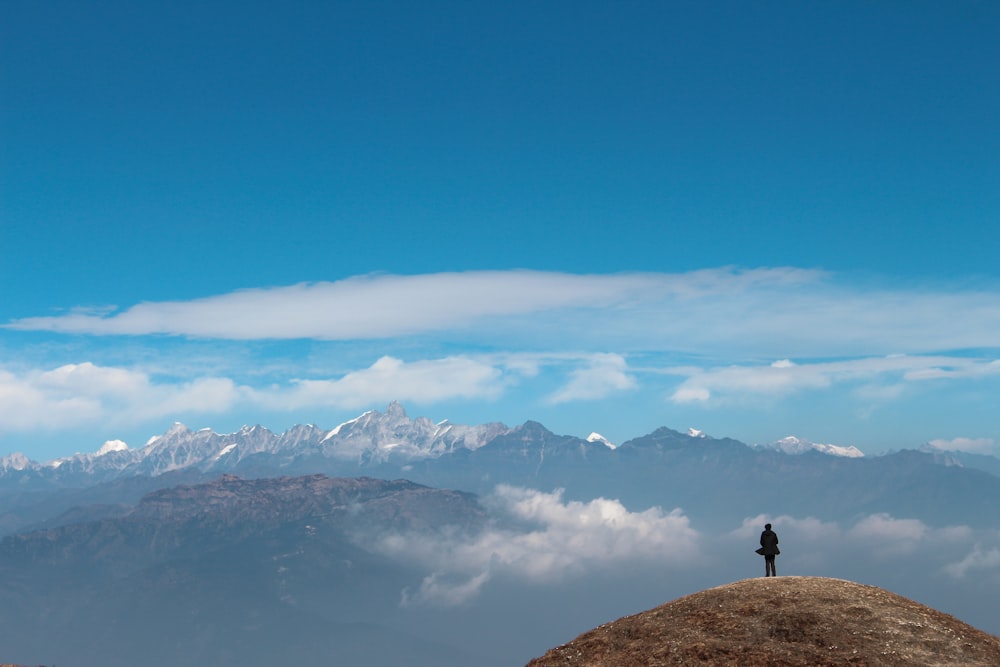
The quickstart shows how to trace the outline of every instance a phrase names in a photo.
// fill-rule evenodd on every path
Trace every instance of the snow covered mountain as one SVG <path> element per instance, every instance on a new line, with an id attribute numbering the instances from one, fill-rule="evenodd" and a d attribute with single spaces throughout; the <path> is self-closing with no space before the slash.
<path id="1" fill-rule="evenodd" d="M 864 456 L 864 452 L 853 446 L 844 446 L 815 443 L 793 436 L 788 436 L 761 447 L 777 450 L 787 454 L 801 454 L 810 451 L 814 451 L 833 456 L 852 458 L 859 458 Z"/>
<path id="2" fill-rule="evenodd" d="M 593 431 L 587 438 L 587 441 L 593 443 L 598 443 L 602 444 L 612 450 L 617 448 L 616 444 L 612 443 L 602 435 Z"/>
<path id="3" fill-rule="evenodd" d="M 370 411 L 328 430 L 312 425 L 298 425 L 278 435 L 261 426 L 245 427 L 234 433 L 220 434 L 208 429 L 193 431 L 180 423 L 136 449 L 114 440 L 92 452 L 38 464 L 16 454 L 0 459 L 0 535 L 45 522 L 50 526 L 78 520 L 74 508 L 87 506 L 87 517 L 116 516 L 122 504 L 131 504 L 159 485 L 198 483 L 229 473 L 247 478 L 321 474 L 337 477 L 367 477 L 388 480 L 405 479 L 429 486 L 489 495 L 500 484 L 564 493 L 566 499 L 586 501 L 599 497 L 614 498 L 633 508 L 682 507 L 692 518 L 721 527 L 742 520 L 750 497 L 761 512 L 781 512 L 792 503 L 798 512 L 828 520 L 881 512 L 917 517 L 936 526 L 960 514 L 969 525 L 993 525 L 1000 498 L 1000 479 L 983 465 L 956 465 L 951 457 L 910 450 L 865 458 L 857 448 L 818 444 L 790 437 L 767 446 L 751 446 L 730 438 L 716 438 L 694 429 L 682 433 L 665 427 L 615 445 L 596 432 L 586 438 L 555 434 L 533 420 L 512 428 L 499 423 L 468 426 L 408 417 L 402 406 L 392 402 L 384 412 Z M 938 489 L 937 496 L 927 496 L 926 488 Z"/>
<path id="4" fill-rule="evenodd" d="M 199 471 L 204 473 L 261 470 L 301 472 L 321 462 L 319 469 L 336 474 L 348 474 L 377 467 L 407 470 L 414 464 L 436 460 L 448 455 L 472 452 L 528 426 L 513 428 L 497 422 L 478 425 L 458 425 L 445 420 L 436 423 L 424 417 L 410 418 L 400 403 L 392 402 L 383 413 L 372 409 L 327 431 L 311 424 L 297 425 L 279 435 L 262 426 L 245 426 L 235 433 L 221 434 L 209 429 L 194 431 L 178 422 L 163 434 L 149 439 L 143 446 L 134 448 L 119 440 L 107 441 L 94 453 L 81 453 L 41 463 L 29 460 L 23 454 L 15 453 L 0 458 L 0 477 L 32 475 L 63 484 L 72 482 L 73 478 L 87 478 L 89 483 L 139 475 L 153 477 L 175 471 Z M 865 455 L 855 447 L 820 444 L 790 436 L 757 448 L 794 455 L 815 451 L 837 457 L 858 458 Z M 613 451 L 620 447 L 595 431 L 579 442 Z M 709 442 L 714 440 L 701 431 L 691 428 L 684 437 L 689 442 Z"/>
<path id="5" fill-rule="evenodd" d="M 474 450 L 511 429 L 498 423 L 469 426 L 453 424 L 447 421 L 436 423 L 424 417 L 410 419 L 401 405 L 393 401 L 384 412 L 369 411 L 330 430 L 324 430 L 312 425 L 298 425 L 278 435 L 261 426 L 246 426 L 234 433 L 220 434 L 208 429 L 193 431 L 183 424 L 177 423 L 162 435 L 153 437 L 142 447 L 132 448 L 120 440 L 108 441 L 94 453 L 82 453 L 43 463 L 32 462 L 18 452 L 0 459 L 0 476 L 9 471 L 32 471 L 61 478 L 84 474 L 99 479 L 108 479 L 124 475 L 158 475 L 177 470 L 228 471 L 261 463 L 271 468 L 282 468 L 297 460 L 319 458 L 365 466 L 388 462 L 400 464 L 438 457 L 461 449 Z"/>

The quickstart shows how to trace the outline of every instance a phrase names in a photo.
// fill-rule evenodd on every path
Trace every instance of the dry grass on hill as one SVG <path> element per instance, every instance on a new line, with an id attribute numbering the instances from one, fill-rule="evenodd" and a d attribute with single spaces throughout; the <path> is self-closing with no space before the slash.
<path id="1" fill-rule="evenodd" d="M 815 577 L 779 577 L 751 579 L 709 589 L 596 628 L 530 662 L 527 667 L 616 667 L 682 665 L 728 665 L 746 667 L 935 666 L 1000 667 L 1000 640 L 951 616 L 879 588 L 841 580 Z"/>

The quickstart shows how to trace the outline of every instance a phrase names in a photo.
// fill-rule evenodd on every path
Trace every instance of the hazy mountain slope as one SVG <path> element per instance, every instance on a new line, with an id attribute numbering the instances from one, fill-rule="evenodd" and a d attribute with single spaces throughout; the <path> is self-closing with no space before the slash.
<path id="1" fill-rule="evenodd" d="M 668 429 L 660 429 L 653 434 L 624 443 L 615 453 L 604 473 L 609 480 L 628 480 L 615 488 L 621 499 L 634 506 L 649 504 L 683 507 L 692 516 L 716 525 L 738 521 L 738 517 L 764 513 L 774 515 L 791 513 L 831 520 L 849 520 L 862 515 L 882 512 L 901 517 L 915 517 L 935 526 L 957 521 L 974 526 L 993 526 L 998 522 L 994 509 L 1000 502 L 1000 478 L 972 469 L 938 464 L 931 455 L 911 450 L 878 457 L 853 458 L 831 457 L 814 451 L 796 455 L 750 448 L 734 440 L 692 439 Z"/>
<path id="2" fill-rule="evenodd" d="M 940 450 L 931 446 L 923 446 L 920 451 L 931 454 L 938 463 L 945 465 L 958 466 L 982 470 L 996 476 L 1000 476 L 1000 458 L 984 454 L 978 454 L 969 452 Z"/>
<path id="3" fill-rule="evenodd" d="M 401 589 L 416 576 L 402 565 L 358 548 L 351 534 L 362 531 L 415 530 L 432 535 L 435 530 L 475 530 L 484 517 L 475 499 L 465 494 L 431 489 L 404 481 L 390 482 L 368 479 L 335 479 L 317 477 L 250 480 L 227 477 L 203 485 L 173 487 L 150 494 L 128 515 L 8 537 L 0 542 L 0 643 L 5 657 L 31 662 L 111 667 L 140 664 L 153 667 L 182 664 L 260 666 L 322 659 L 341 664 L 489 664 L 484 656 L 472 656 L 393 627 Z"/>
<path id="4" fill-rule="evenodd" d="M 0 535 L 58 526 L 64 523 L 75 523 L 119 514 L 121 506 L 135 505 L 146 494 L 155 490 L 183 483 L 193 483 L 217 477 L 219 474 L 203 473 L 195 469 L 175 471 L 154 477 L 144 475 L 136 476 L 126 476 L 92 485 L 28 490 L 0 486 L 0 514 Z"/>

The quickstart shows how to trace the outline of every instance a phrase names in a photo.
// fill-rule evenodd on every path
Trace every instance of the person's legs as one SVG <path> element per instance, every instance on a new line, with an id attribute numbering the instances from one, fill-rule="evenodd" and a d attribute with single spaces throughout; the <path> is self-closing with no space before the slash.
<path id="1" fill-rule="evenodd" d="M 771 555 L 765 557 L 765 565 L 766 577 L 771 576 L 776 576 L 775 565 L 775 557 Z"/>

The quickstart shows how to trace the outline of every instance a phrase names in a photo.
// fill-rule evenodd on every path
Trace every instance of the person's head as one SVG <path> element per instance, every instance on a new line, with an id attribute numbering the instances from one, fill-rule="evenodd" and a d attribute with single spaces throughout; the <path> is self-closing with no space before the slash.
<path id="1" fill-rule="evenodd" d="M 765 530 L 771 530 L 772 526 L 770 523 L 767 523 L 765 526 Z"/>

